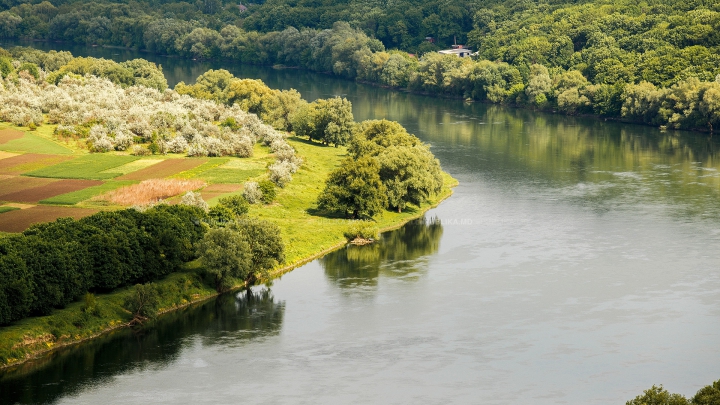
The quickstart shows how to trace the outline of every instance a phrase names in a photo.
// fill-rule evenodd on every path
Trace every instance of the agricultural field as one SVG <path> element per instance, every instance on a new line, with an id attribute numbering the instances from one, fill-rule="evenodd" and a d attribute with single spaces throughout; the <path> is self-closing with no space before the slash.
<path id="1" fill-rule="evenodd" d="M 259 144 L 255 146 L 253 158 L 222 157 L 193 158 L 175 154 L 143 156 L 134 156 L 126 152 L 90 153 L 79 146 L 53 137 L 53 125 L 44 125 L 33 131 L 0 123 L 0 233 L 21 232 L 34 223 L 52 221 L 61 217 L 81 218 L 98 211 L 151 204 L 162 201 L 175 204 L 186 191 L 197 191 L 213 206 L 219 198 L 241 192 L 243 182 L 250 180 L 257 180 L 264 176 L 268 166 L 274 159 L 269 149 Z"/>

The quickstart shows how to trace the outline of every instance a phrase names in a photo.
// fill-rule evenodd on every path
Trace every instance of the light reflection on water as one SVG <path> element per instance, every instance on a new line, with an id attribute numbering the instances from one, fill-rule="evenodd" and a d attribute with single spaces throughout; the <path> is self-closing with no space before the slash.
<path id="1" fill-rule="evenodd" d="M 704 134 L 660 131 L 652 128 L 445 100 L 388 91 L 300 71 L 192 62 L 157 57 L 172 81 L 189 81 L 207 68 L 225 66 L 238 75 L 263 79 L 270 87 L 296 88 L 309 99 L 344 94 L 353 102 L 356 119 L 383 118 L 397 120 L 432 146 L 444 168 L 461 181 L 452 198 L 428 213 L 426 219 L 387 235 L 379 245 L 343 249 L 285 275 L 273 285 L 266 301 L 222 301 L 182 313 L 144 334 L 151 340 L 131 335 L 102 339 L 56 357 L 43 368 L 0 382 L 0 402 L 54 399 L 61 403 L 225 403 L 233 400 L 255 403 L 548 403 L 620 404 L 655 384 L 689 395 L 720 376 L 717 342 L 720 337 L 720 220 L 718 142 Z M 137 56 L 130 52 L 111 50 L 126 59 Z M 9 380 L 20 394 L 6 394 Z"/>

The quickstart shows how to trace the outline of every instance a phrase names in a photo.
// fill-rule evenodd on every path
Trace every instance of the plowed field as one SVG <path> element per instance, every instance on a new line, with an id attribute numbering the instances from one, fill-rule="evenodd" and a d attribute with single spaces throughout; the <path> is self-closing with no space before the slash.
<path id="1" fill-rule="evenodd" d="M 0 231 L 7 232 L 22 232 L 34 223 L 46 222 L 50 222 L 62 217 L 71 217 L 78 219 L 98 212 L 98 210 L 77 208 L 49 206 L 38 206 L 31 208 L 11 211 L 0 214 Z"/>
<path id="2" fill-rule="evenodd" d="M 30 188 L 2 195 L 0 198 L 5 201 L 28 203 L 36 203 L 42 200 L 63 194 L 80 190 L 90 187 L 103 184 L 103 181 L 89 180 L 67 179 L 52 182 L 42 186 Z"/>

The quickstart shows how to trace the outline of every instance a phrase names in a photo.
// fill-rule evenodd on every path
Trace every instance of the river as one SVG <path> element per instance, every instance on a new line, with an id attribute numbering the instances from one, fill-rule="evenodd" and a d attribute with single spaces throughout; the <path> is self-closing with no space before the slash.
<path id="1" fill-rule="evenodd" d="M 189 82 L 208 68 L 226 68 L 239 77 L 260 78 L 272 88 L 296 88 L 308 99 L 339 95 L 351 99 L 356 120 L 385 118 L 398 121 L 430 145 L 445 169 L 460 181 L 454 195 L 420 221 L 384 235 L 380 244 L 342 249 L 284 275 L 270 287 L 228 296 L 161 318 L 156 324 L 139 331 L 124 330 L 76 347 L 66 349 L 0 377 L 0 402 L 80 404 L 214 403 L 349 403 L 622 404 L 656 383 L 688 396 L 720 377 L 720 165 L 719 144 L 707 135 L 549 114 L 396 92 L 302 71 L 238 65 L 227 62 L 197 62 L 113 49 L 74 47 L 63 44 L 32 44 L 43 49 L 69 49 L 77 56 L 91 55 L 123 60 L 142 56 L 162 65 L 170 83 Z"/>

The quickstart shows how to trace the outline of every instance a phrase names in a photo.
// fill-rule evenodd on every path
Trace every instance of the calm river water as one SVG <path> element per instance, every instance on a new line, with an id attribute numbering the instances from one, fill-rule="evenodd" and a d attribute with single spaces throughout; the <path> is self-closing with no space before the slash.
<path id="1" fill-rule="evenodd" d="M 190 80 L 209 68 L 226 68 L 239 77 L 260 78 L 273 88 L 296 88 L 308 99 L 340 95 L 352 100 L 356 120 L 385 118 L 398 121 L 429 144 L 446 170 L 461 181 L 453 197 L 428 213 L 427 218 L 385 235 L 376 246 L 339 250 L 283 276 L 270 288 L 221 298 L 161 319 L 155 326 L 139 331 L 124 330 L 75 348 L 68 349 L 0 377 L 0 402 L 82 404 L 355 403 L 622 404 L 656 383 L 688 396 L 720 377 L 720 155 L 720 145 L 704 134 L 660 131 L 654 128 L 553 115 L 400 93 L 300 71 L 170 59 L 120 50 L 33 44 L 41 48 L 69 49 L 75 54 L 111 57 L 118 60 L 143 56 L 162 64 L 171 84 Z"/>

